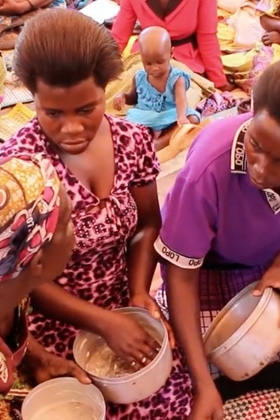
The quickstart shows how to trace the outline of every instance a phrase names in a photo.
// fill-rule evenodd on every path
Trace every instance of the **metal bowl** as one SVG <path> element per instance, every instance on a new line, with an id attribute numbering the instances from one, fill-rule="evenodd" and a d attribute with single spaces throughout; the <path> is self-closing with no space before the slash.
<path id="1" fill-rule="evenodd" d="M 59 418 L 59 406 L 69 403 L 81 403 L 90 407 L 96 414 L 96 420 L 105 420 L 106 408 L 104 399 L 98 388 L 93 385 L 85 385 L 80 383 L 77 379 L 65 377 L 66 378 L 58 378 L 49 380 L 35 387 L 24 400 L 22 408 L 22 414 L 23 420 L 33 420 L 41 419 L 43 415 L 44 418 L 53 419 L 52 415 L 47 412 L 48 408 L 53 413 L 54 409 Z"/>
<path id="2" fill-rule="evenodd" d="M 145 310 L 141 308 L 130 307 L 116 310 L 119 312 L 134 319 L 141 324 L 149 325 L 157 334 L 157 339 L 161 345 L 160 351 L 152 362 L 138 371 L 134 373 L 118 378 L 99 377 L 87 372 L 92 379 L 94 383 L 102 392 L 106 400 L 116 403 L 123 404 L 128 404 L 142 400 L 157 392 L 165 383 L 171 373 L 172 365 L 172 353 L 169 342 L 167 331 L 162 320 L 155 319 Z M 86 371 L 87 363 L 93 348 L 100 340 L 100 336 L 85 331 L 81 331 L 77 336 L 74 343 L 73 352 L 75 360 L 79 366 Z"/>
<path id="3" fill-rule="evenodd" d="M 256 284 L 255 282 L 245 288 L 230 301 L 221 311 L 211 324 L 204 337 L 204 342 L 205 350 L 208 360 L 219 368 L 225 375 L 234 380 L 239 381 L 247 379 L 257 373 L 273 359 L 280 349 L 280 330 L 279 326 L 280 316 L 280 297 L 278 293 L 271 288 L 267 288 L 261 297 L 256 297 L 251 294 Z"/>

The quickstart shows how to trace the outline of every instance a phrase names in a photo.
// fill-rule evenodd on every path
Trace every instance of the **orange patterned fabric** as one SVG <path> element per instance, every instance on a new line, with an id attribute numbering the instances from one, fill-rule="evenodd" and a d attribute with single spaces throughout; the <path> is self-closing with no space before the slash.
<path id="1" fill-rule="evenodd" d="M 13 157 L 8 160 L 0 161 L 0 281 L 4 281 L 10 278 L 16 277 L 43 245 L 51 240 L 56 227 L 59 211 L 59 194 L 60 182 L 53 167 L 48 160 L 38 154 L 31 157 L 23 155 L 18 158 Z"/>

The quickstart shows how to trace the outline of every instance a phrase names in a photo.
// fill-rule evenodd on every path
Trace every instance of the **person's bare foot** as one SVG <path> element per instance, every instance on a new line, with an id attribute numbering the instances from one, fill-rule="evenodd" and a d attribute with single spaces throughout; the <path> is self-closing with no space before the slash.
<path id="1" fill-rule="evenodd" d="M 276 31 L 272 31 L 272 32 L 265 33 L 262 38 L 262 41 L 265 46 L 270 46 L 274 43 L 276 44 L 280 44 L 280 33 Z"/>

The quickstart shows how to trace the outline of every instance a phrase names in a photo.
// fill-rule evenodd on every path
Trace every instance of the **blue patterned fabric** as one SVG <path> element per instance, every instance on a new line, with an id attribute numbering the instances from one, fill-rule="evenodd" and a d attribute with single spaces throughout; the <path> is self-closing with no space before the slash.
<path id="1" fill-rule="evenodd" d="M 162 93 L 160 92 L 151 85 L 148 80 L 148 76 L 145 70 L 139 70 L 135 76 L 135 81 L 138 101 L 136 105 L 128 110 L 126 117 L 127 120 L 136 123 L 144 125 L 157 131 L 166 128 L 177 121 L 177 115 L 174 91 L 174 87 L 179 77 L 183 76 L 185 78 L 186 92 L 190 86 L 190 75 L 179 69 L 172 67 L 170 69 L 170 74 L 166 84 L 166 90 Z M 188 107 L 186 115 L 196 115 L 200 120 L 200 114 L 196 111 Z"/>

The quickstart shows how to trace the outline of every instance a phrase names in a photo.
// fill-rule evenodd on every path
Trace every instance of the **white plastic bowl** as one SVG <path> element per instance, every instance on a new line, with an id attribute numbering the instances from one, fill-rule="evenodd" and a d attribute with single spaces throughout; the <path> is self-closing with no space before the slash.
<path id="1" fill-rule="evenodd" d="M 163 322 L 152 317 L 147 310 L 139 308 L 123 308 L 116 310 L 123 314 L 131 317 L 137 321 L 141 321 L 152 326 L 158 333 L 161 338 L 161 349 L 155 358 L 151 363 L 135 373 L 119 378 L 103 378 L 92 375 L 88 372 L 94 383 L 101 391 L 106 400 L 116 403 L 123 404 L 128 404 L 139 401 L 149 397 L 160 389 L 166 382 L 171 372 L 172 366 L 172 352 L 169 343 L 168 334 Z M 73 353 L 77 364 L 86 370 L 87 361 L 92 348 L 94 348 L 96 341 L 99 337 L 89 332 L 81 331 L 77 336 L 74 343 Z"/>
<path id="2" fill-rule="evenodd" d="M 97 408 L 100 413 L 98 420 L 105 420 L 105 413 L 106 409 L 104 399 L 100 391 L 93 385 L 84 385 L 74 378 L 58 378 L 47 381 L 35 387 L 24 400 L 22 407 L 22 414 L 23 420 L 32 420 L 39 410 L 45 409 L 49 406 L 51 407 L 57 403 L 78 402 L 89 406 L 96 410 Z"/>
<path id="3" fill-rule="evenodd" d="M 266 289 L 261 297 L 255 297 L 251 294 L 256 284 L 255 282 L 245 288 L 230 301 L 221 311 L 211 324 L 204 337 L 204 341 L 205 351 L 209 361 L 218 367 L 225 375 L 234 380 L 241 381 L 253 376 L 265 367 L 276 355 L 280 349 L 280 297 L 279 293 L 270 288 Z"/>

